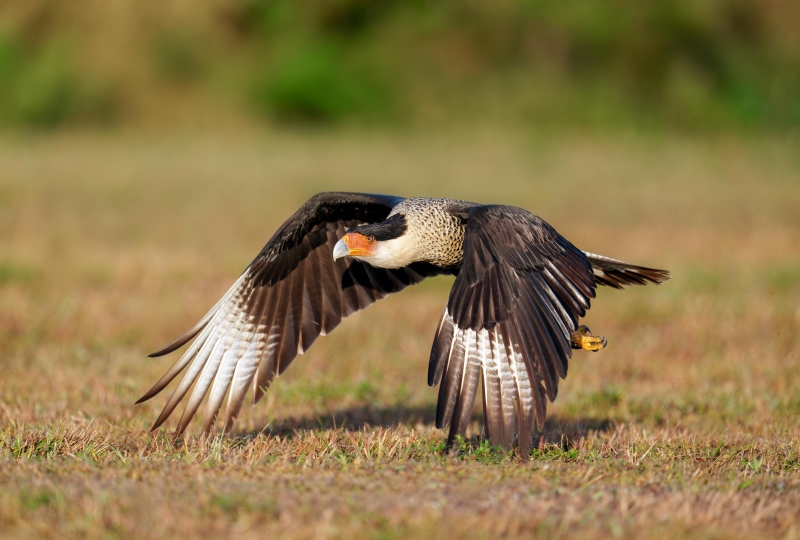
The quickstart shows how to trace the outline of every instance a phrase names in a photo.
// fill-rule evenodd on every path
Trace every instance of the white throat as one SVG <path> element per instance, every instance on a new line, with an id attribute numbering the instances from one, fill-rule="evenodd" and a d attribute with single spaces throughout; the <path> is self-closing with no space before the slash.
<path id="1" fill-rule="evenodd" d="M 369 257 L 353 257 L 375 267 L 391 269 L 404 267 L 412 263 L 423 260 L 422 254 L 420 253 L 419 246 L 412 235 L 406 234 L 394 239 L 376 242 Z"/>

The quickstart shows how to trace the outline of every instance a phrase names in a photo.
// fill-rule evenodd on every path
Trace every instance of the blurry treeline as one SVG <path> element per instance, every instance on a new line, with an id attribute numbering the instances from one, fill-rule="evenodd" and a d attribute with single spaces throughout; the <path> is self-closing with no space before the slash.
<path id="1" fill-rule="evenodd" d="M 398 124 L 484 120 L 549 125 L 705 128 L 751 127 L 781 129 L 800 125 L 800 3 L 795 0 L 657 0 L 480 1 L 476 0 L 206 0 L 115 0 L 0 0 L 0 124 L 7 126 L 117 125 L 153 121 L 180 123 L 188 119 L 224 117 L 269 122 Z"/>

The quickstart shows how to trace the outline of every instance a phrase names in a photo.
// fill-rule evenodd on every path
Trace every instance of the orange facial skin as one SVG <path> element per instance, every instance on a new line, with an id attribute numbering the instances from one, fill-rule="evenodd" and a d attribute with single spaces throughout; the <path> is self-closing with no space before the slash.
<path id="1" fill-rule="evenodd" d="M 365 236 L 359 233 L 346 233 L 342 238 L 342 240 L 349 249 L 349 256 L 354 257 L 367 257 L 371 255 L 371 250 L 375 243 L 375 238 L 369 235 Z"/>

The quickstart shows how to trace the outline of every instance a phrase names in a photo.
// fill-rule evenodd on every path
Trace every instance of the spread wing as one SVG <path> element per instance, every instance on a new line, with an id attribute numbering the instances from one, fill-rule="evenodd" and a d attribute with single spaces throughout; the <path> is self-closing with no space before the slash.
<path id="1" fill-rule="evenodd" d="M 553 401 L 557 394 L 559 378 L 565 378 L 571 351 L 571 335 L 595 295 L 595 279 L 587 257 L 540 218 L 522 209 L 505 206 L 475 206 L 465 210 L 466 228 L 462 269 L 454 283 L 433 344 L 429 367 L 429 385 L 441 383 L 437 411 L 437 427 L 450 426 L 448 444 L 466 433 L 478 385 L 482 379 L 485 428 L 492 444 L 511 448 L 518 432 L 521 456 L 528 456 L 532 444 L 534 426 L 544 426 L 547 399 Z"/>
<path id="2" fill-rule="evenodd" d="M 240 410 L 248 389 L 252 389 L 253 404 L 263 396 L 274 377 L 282 374 L 296 356 L 307 350 L 318 336 L 330 332 L 347 316 L 390 294 L 443 271 L 425 263 L 415 263 L 405 268 L 390 270 L 374 268 L 350 258 L 333 261 L 332 248 L 351 226 L 383 221 L 401 198 L 379 195 L 343 193 L 323 193 L 312 198 L 284 223 L 219 302 L 192 328 L 170 345 L 150 356 L 162 356 L 179 348 L 197 336 L 193 343 L 167 372 L 137 403 L 145 401 L 156 395 L 188 366 L 188 370 L 172 394 L 152 429 L 156 429 L 167 419 L 195 383 L 176 429 L 176 436 L 184 431 L 208 392 L 203 429 L 207 431 L 212 427 L 227 393 L 226 426 L 230 426 Z"/>

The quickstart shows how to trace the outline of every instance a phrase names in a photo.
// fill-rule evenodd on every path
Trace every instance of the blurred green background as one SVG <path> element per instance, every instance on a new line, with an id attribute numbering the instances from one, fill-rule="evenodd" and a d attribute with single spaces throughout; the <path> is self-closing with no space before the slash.
<path id="1" fill-rule="evenodd" d="M 800 6 L 796 0 L 667 0 L 640 2 L 635 0 L 585 1 L 502 0 L 495 2 L 464 1 L 322 0 L 299 2 L 276 0 L 186 1 L 85 0 L 79 3 L 54 0 L 0 1 L 0 124 L 7 128 L 57 129 L 66 126 L 182 126 L 255 124 L 357 125 L 398 127 L 484 123 L 611 129 L 748 130 L 788 130 L 800 125 Z"/>
<path id="2" fill-rule="evenodd" d="M 247 538 L 567 537 L 592 538 L 793 538 L 800 529 L 800 175 L 800 0 L 423 1 L 419 0 L 0 0 L 0 538 L 68 536 L 78 538 L 232 536 Z M 453 279 L 438 278 L 378 303 L 321 340 L 274 383 L 264 401 L 242 413 L 233 436 L 202 439 L 196 421 L 187 441 L 170 444 L 166 430 L 146 435 L 168 396 L 132 405 L 176 358 L 145 359 L 194 324 L 218 299 L 283 221 L 313 193 L 337 190 L 443 197 L 520 206 L 540 215 L 582 249 L 674 272 L 665 286 L 600 291 L 585 323 L 612 344 L 599 355 L 576 354 L 549 414 L 544 443 L 530 467 L 479 454 L 480 418 L 471 425 L 472 454 L 456 463 L 438 453 L 444 433 L 432 424 L 438 391 L 424 384 L 431 339 Z"/>

